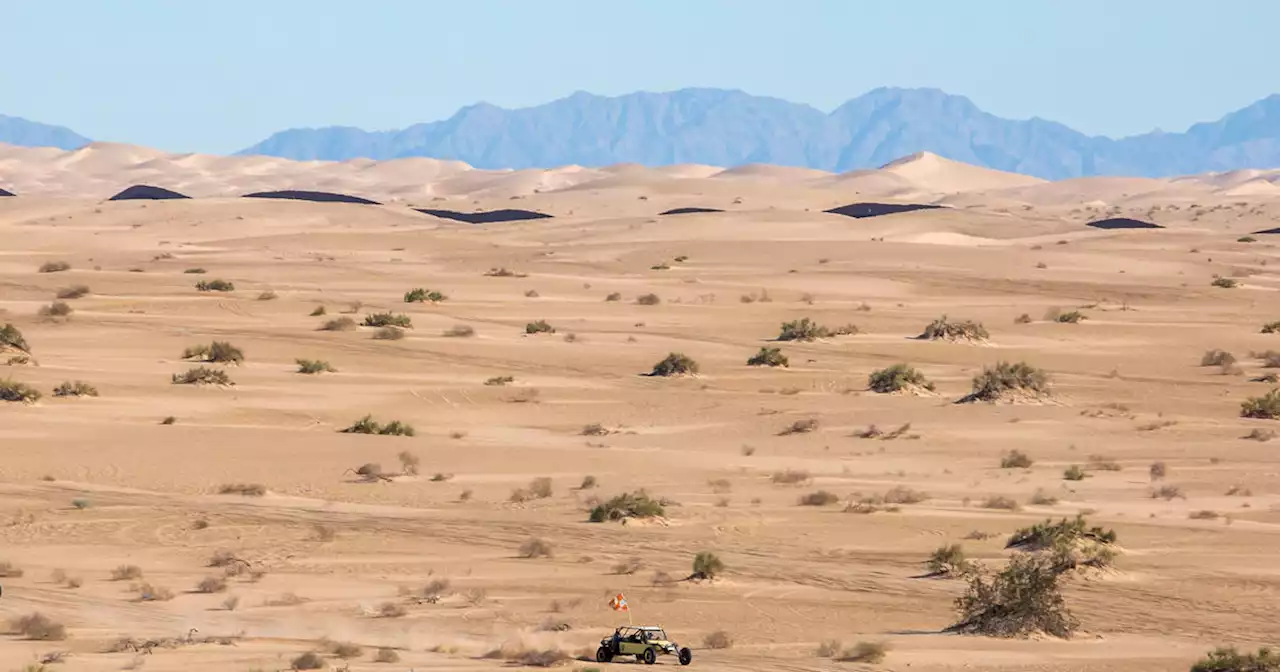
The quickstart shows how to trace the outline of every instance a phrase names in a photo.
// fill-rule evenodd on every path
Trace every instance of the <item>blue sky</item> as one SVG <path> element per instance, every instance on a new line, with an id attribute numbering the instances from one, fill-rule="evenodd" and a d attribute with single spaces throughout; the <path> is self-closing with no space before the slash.
<path id="1" fill-rule="evenodd" d="M 329 0 L 2 0 L 0 12 L 0 113 L 66 126 L 95 139 L 137 143 L 174 151 L 233 152 L 287 127 L 343 125 L 382 130 L 448 117 L 459 107 L 482 100 L 506 107 L 533 106 L 581 90 L 607 95 L 698 86 L 735 88 L 812 105 L 826 111 L 877 86 L 934 87 L 969 96 L 981 109 L 1010 118 L 1041 116 L 1092 134 L 1125 135 L 1154 129 L 1180 131 L 1196 121 L 1210 120 L 1280 90 L 1280 3 L 1273 0 L 965 0 L 787 0 L 367 0 L 360 2 Z"/>

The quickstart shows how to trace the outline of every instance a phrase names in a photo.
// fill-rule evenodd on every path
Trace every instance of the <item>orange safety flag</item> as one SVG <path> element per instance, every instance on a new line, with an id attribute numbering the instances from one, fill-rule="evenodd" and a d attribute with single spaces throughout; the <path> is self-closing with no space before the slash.
<path id="1" fill-rule="evenodd" d="M 622 593 L 619 593 L 609 601 L 610 606 L 616 611 L 629 611 L 628 603 Z"/>

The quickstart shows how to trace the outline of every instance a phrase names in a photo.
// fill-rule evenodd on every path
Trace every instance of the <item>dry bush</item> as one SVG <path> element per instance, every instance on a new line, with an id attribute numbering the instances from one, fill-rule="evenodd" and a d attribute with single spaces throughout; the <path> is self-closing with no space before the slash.
<path id="1" fill-rule="evenodd" d="M 799 505 L 806 506 L 826 506 L 838 502 L 840 498 L 836 494 L 823 490 L 819 490 L 801 496 L 798 501 Z"/>
<path id="2" fill-rule="evenodd" d="M 1001 460 L 1000 466 L 1005 469 L 1016 468 L 1030 468 L 1033 463 L 1032 458 L 1017 449 L 1013 449 L 1004 455 Z"/>
<path id="3" fill-rule="evenodd" d="M 7 380 L 0 380 L 0 401 L 22 403 L 35 403 L 42 397 L 42 393 L 30 386 L 17 381 Z"/>
<path id="4" fill-rule="evenodd" d="M 422 303 L 424 302 L 437 303 L 447 300 L 448 297 L 440 292 L 423 288 L 416 288 L 405 293 L 404 298 L 404 303 Z"/>
<path id="5" fill-rule="evenodd" d="M 1209 510 L 1200 510 L 1189 513 L 1188 518 L 1194 520 L 1214 520 L 1220 517 L 1221 514 L 1215 511 Z"/>
<path id="6" fill-rule="evenodd" d="M 697 362 L 684 354 L 672 352 L 665 358 L 656 364 L 649 375 L 665 377 L 671 376 L 691 374 L 697 374 L 699 369 Z"/>
<path id="7" fill-rule="evenodd" d="M 520 557 L 528 559 L 543 558 L 549 558 L 553 557 L 554 553 L 552 546 L 546 541 L 537 537 L 533 537 L 525 541 L 520 547 L 519 551 Z"/>
<path id="8" fill-rule="evenodd" d="M 844 335 L 853 335 L 858 333 L 857 327 L 852 324 L 832 329 L 814 322 L 810 318 L 806 317 L 796 321 L 782 323 L 779 335 L 775 340 L 782 341 L 807 341 Z"/>
<path id="9" fill-rule="evenodd" d="M 141 579 L 143 575 L 142 569 L 136 565 L 118 565 L 111 573 L 111 580 L 116 581 Z"/>
<path id="10" fill-rule="evenodd" d="M 191 268 L 188 268 L 183 271 L 184 274 L 204 274 L 207 272 L 206 269 L 199 267 L 195 267 Z"/>
<path id="11" fill-rule="evenodd" d="M 174 599 L 174 594 L 170 589 L 160 586 L 155 586 L 149 583 L 142 583 L 136 587 L 139 601 L 150 602 L 168 601 Z"/>
<path id="12" fill-rule="evenodd" d="M 868 388 L 877 393 L 893 393 L 901 391 L 912 391 L 918 389 L 932 391 L 936 388 L 921 372 L 905 363 L 898 363 L 887 368 L 875 371 L 868 377 Z"/>
<path id="13" fill-rule="evenodd" d="M 397 651 L 391 648 L 382 647 L 377 650 L 374 660 L 375 663 L 396 663 L 400 662 L 400 657 Z"/>
<path id="14" fill-rule="evenodd" d="M 222 577 L 210 576 L 201 580 L 195 588 L 195 592 L 202 593 L 214 593 L 225 592 L 227 585 L 226 579 Z"/>
<path id="15" fill-rule="evenodd" d="M 1031 317 L 1027 313 L 1023 313 L 1014 320 L 1015 324 L 1028 324 L 1033 321 Z"/>
<path id="16" fill-rule="evenodd" d="M 556 333 L 556 329 L 544 320 L 541 319 L 534 322 L 528 323 L 525 328 L 525 334 L 551 333 Z"/>
<path id="17" fill-rule="evenodd" d="M 1236 363 L 1237 359 L 1232 353 L 1218 349 L 1206 351 L 1203 355 L 1200 362 L 1200 366 L 1228 366 Z"/>
<path id="18" fill-rule="evenodd" d="M 529 490 L 535 498 L 542 499 L 551 497 L 553 493 L 552 484 L 552 479 L 548 477 L 539 477 L 532 480 L 529 486 Z"/>
<path id="19" fill-rule="evenodd" d="M 754 355 L 747 360 L 747 365 L 752 366 L 787 367 L 790 365 L 787 357 L 781 353 L 780 349 L 775 347 L 761 347 L 758 353 Z"/>
<path id="20" fill-rule="evenodd" d="M 815 656 L 822 658 L 832 658 L 840 654 L 842 650 L 842 645 L 840 641 L 832 639 L 833 640 L 822 640 L 815 651 Z"/>
<path id="21" fill-rule="evenodd" d="M 620 301 L 622 297 L 621 293 L 617 292 L 612 292 L 607 295 L 605 301 L 608 302 L 613 302 Z"/>
<path id="22" fill-rule="evenodd" d="M 720 479 L 708 480 L 708 484 L 713 494 L 722 494 L 730 492 L 732 488 L 731 482 L 727 479 L 722 478 Z"/>
<path id="23" fill-rule="evenodd" d="M 527 274 L 517 273 L 509 270 L 504 267 L 499 268 L 492 268 L 483 275 L 489 277 L 513 277 L 520 278 L 527 277 Z"/>
<path id="24" fill-rule="evenodd" d="M 327 314 L 327 310 L 325 306 L 321 305 L 313 309 L 309 316 L 314 317 L 319 316 L 323 316 Z"/>
<path id="25" fill-rule="evenodd" d="M 793 485 L 806 483 L 812 480 L 812 476 L 808 471 L 802 470 L 786 469 L 788 470 L 776 471 L 771 475 L 771 482 L 775 484 Z"/>
<path id="26" fill-rule="evenodd" d="M 725 570 L 725 564 L 715 553 L 708 551 L 703 551 L 696 554 L 692 564 L 692 573 L 689 578 L 692 580 L 713 580 Z"/>
<path id="27" fill-rule="evenodd" d="M 318 328 L 322 331 L 354 331 L 357 327 L 356 321 L 349 317 L 341 317 L 329 320 Z"/>
<path id="28" fill-rule="evenodd" d="M 1273 321 L 1275 322 L 1270 322 L 1263 325 L 1260 333 L 1269 334 L 1280 333 L 1280 321 Z"/>
<path id="29" fill-rule="evenodd" d="M 412 322 L 409 316 L 402 314 L 394 314 L 390 312 L 384 312 L 382 313 L 373 313 L 365 316 L 361 326 L 372 327 L 395 327 L 405 329 L 412 328 Z"/>
<path id="30" fill-rule="evenodd" d="M 1171 485 L 1165 485 L 1153 489 L 1150 495 L 1151 499 L 1163 499 L 1167 501 L 1177 498 L 1186 499 L 1186 497 L 1179 486 Z"/>
<path id="31" fill-rule="evenodd" d="M 1241 417 L 1263 419 L 1280 419 L 1280 388 L 1272 390 L 1261 396 L 1249 398 L 1241 404 Z"/>
<path id="32" fill-rule="evenodd" d="M 1241 438 L 1262 442 L 1266 442 L 1274 439 L 1277 435 L 1275 430 L 1255 428 Z"/>
<path id="33" fill-rule="evenodd" d="M 1123 467 L 1113 458 L 1105 455 L 1095 454 L 1089 456 L 1086 468 L 1091 471 L 1121 471 Z"/>
<path id="34" fill-rule="evenodd" d="M 955 603 L 959 619 L 946 630 L 952 632 L 1005 638 L 1043 635 L 1070 638 L 1078 623 L 1067 608 L 1059 584 L 1059 573 L 1049 559 L 1031 554 L 1017 554 L 1012 557 L 1008 565 L 994 576 L 981 571 L 971 574 L 966 592 Z"/>
<path id="35" fill-rule="evenodd" d="M 212 363 L 235 364 L 242 364 L 245 358 L 242 350 L 226 341 L 215 341 L 208 345 L 199 345 L 186 348 L 180 357 L 185 360 L 193 360 Z"/>
<path id="36" fill-rule="evenodd" d="M 987 367 L 973 379 L 972 394 L 964 400 L 996 401 L 1010 394 L 1024 394 L 1038 397 L 1050 394 L 1049 377 L 1047 373 L 1024 362 L 1012 363 L 1002 361 L 991 367 Z"/>
<path id="37" fill-rule="evenodd" d="M 908 504 L 915 504 L 927 501 L 930 497 L 927 493 L 904 486 L 895 486 L 887 491 L 883 496 L 879 496 L 876 500 L 867 503 L 881 504 L 880 503 L 893 505 Z"/>
<path id="38" fill-rule="evenodd" d="M 1151 464 L 1149 468 L 1149 472 L 1150 480 L 1154 481 L 1162 479 L 1166 477 L 1168 472 L 1167 465 L 1163 462 L 1158 461 Z"/>
<path id="39" fill-rule="evenodd" d="M 99 396 L 98 390 L 91 384 L 81 381 L 65 381 L 54 389 L 53 394 L 56 397 L 81 397 L 86 396 L 95 397 Z"/>
<path id="40" fill-rule="evenodd" d="M 37 272 L 44 273 L 48 273 L 61 272 L 69 270 L 73 267 L 67 262 L 63 261 L 51 261 L 43 263 L 39 268 Z"/>
<path id="41" fill-rule="evenodd" d="M 10 323 L 6 323 L 0 330 L 0 350 L 9 349 L 17 350 L 26 353 L 30 353 L 30 347 L 19 329 Z"/>
<path id="42" fill-rule="evenodd" d="M 348 659 L 360 657 L 363 653 L 363 648 L 358 644 L 346 642 L 329 642 L 326 648 L 328 653 L 342 659 Z"/>
<path id="43" fill-rule="evenodd" d="M 277 293 L 273 290 L 265 290 L 258 295 L 257 298 L 258 301 L 268 301 L 277 299 L 278 297 Z"/>
<path id="44" fill-rule="evenodd" d="M 1015 511 L 1021 510 L 1020 503 L 1008 497 L 994 495 L 987 498 L 982 504 L 982 508 Z"/>
<path id="45" fill-rule="evenodd" d="M 960 340 L 977 341 L 986 341 L 989 337 L 989 333 L 981 323 L 968 320 L 953 322 L 948 321 L 947 316 L 943 316 L 929 324 L 917 338 L 921 340 L 941 340 L 956 341 Z"/>
<path id="46" fill-rule="evenodd" d="M 970 571 L 972 564 L 967 560 L 960 544 L 951 544 L 938 547 L 925 562 L 931 576 L 953 576 L 962 575 Z"/>
<path id="47" fill-rule="evenodd" d="M 1198 661 L 1190 668 L 1190 672 L 1280 672 L 1280 653 L 1268 648 L 1261 648 L 1256 653 L 1250 652 L 1241 653 L 1235 648 L 1221 647 L 1214 650 Z"/>
<path id="48" fill-rule="evenodd" d="M 90 287 L 83 285 L 76 285 L 71 287 L 59 289 L 56 294 L 56 299 L 72 300 L 81 298 L 91 293 Z"/>
<path id="49" fill-rule="evenodd" d="M 417 455 L 406 451 L 399 452 L 398 458 L 402 466 L 402 472 L 408 475 L 416 475 L 419 473 L 420 459 Z"/>
<path id="50" fill-rule="evenodd" d="M 1087 475 L 1083 469 L 1078 465 L 1073 464 L 1066 469 L 1063 474 L 1063 479 L 1071 481 L 1082 481 Z"/>
<path id="51" fill-rule="evenodd" d="M 1079 311 L 1069 311 L 1069 312 L 1058 314 L 1054 319 L 1055 322 L 1062 323 L 1076 324 L 1088 318 L 1085 315 Z"/>
<path id="52" fill-rule="evenodd" d="M 70 305 L 62 301 L 55 301 L 50 304 L 39 308 L 37 315 L 42 318 L 50 318 L 48 319 L 68 317 L 74 311 Z"/>
<path id="53" fill-rule="evenodd" d="M 402 340 L 405 336 L 405 331 L 397 327 L 388 326 L 382 327 L 375 331 L 372 337 L 375 340 Z"/>
<path id="54" fill-rule="evenodd" d="M 417 433 L 412 426 L 396 420 L 383 425 L 374 420 L 371 415 L 367 415 L 346 428 L 339 430 L 340 433 L 378 435 L 401 436 L 413 437 Z"/>
<path id="55" fill-rule="evenodd" d="M 264 496 L 267 490 L 266 487 L 260 484 L 252 484 L 237 483 L 233 484 L 226 484 L 219 486 L 218 494 L 234 494 L 244 496 Z"/>
<path id="56" fill-rule="evenodd" d="M 205 292 L 215 291 L 220 292 L 227 292 L 234 291 L 235 287 L 233 283 L 219 279 L 207 281 L 200 281 L 194 286 L 198 291 Z"/>
<path id="57" fill-rule="evenodd" d="M 785 436 L 808 433 L 815 431 L 819 426 L 819 421 L 815 418 L 808 418 L 797 420 L 779 432 L 778 436 Z"/>
<path id="58" fill-rule="evenodd" d="M 379 605 L 377 612 L 377 617 L 382 618 L 398 618 L 406 616 L 408 612 L 404 606 L 395 602 L 387 601 Z"/>
<path id="59" fill-rule="evenodd" d="M 640 305 L 651 306 L 660 304 L 661 300 L 659 296 L 653 293 L 649 293 L 637 297 L 636 303 Z"/>
<path id="60" fill-rule="evenodd" d="M 623 493 L 593 507 L 589 516 L 590 522 L 600 522 L 620 520 L 627 518 L 644 518 L 664 516 L 667 503 L 663 500 L 651 498 L 643 489 L 630 493 Z"/>
<path id="61" fill-rule="evenodd" d="M 1043 490 L 1038 488 L 1029 499 L 1028 503 L 1035 506 L 1051 506 L 1058 503 L 1059 499 Z"/>
<path id="62" fill-rule="evenodd" d="M 515 380 L 513 376 L 505 375 L 507 376 L 497 376 L 487 379 L 483 384 L 487 386 L 504 386 L 511 383 Z"/>
<path id="63" fill-rule="evenodd" d="M 232 595 L 224 599 L 222 603 L 223 609 L 227 611 L 234 611 L 238 608 L 240 601 L 240 597 Z"/>
<path id="64" fill-rule="evenodd" d="M 233 386 L 233 382 L 224 370 L 201 366 L 192 368 L 181 374 L 172 374 L 172 384 L 210 385 Z"/>
<path id="65" fill-rule="evenodd" d="M 535 289 L 525 290 L 524 296 L 527 298 L 539 298 L 540 294 Z"/>
<path id="66" fill-rule="evenodd" d="M 9 561 L 0 562 L 0 578 L 19 578 L 23 576 L 24 572 L 19 568 L 15 566 Z"/>
<path id="67" fill-rule="evenodd" d="M 705 636 L 703 640 L 703 646 L 708 649 L 726 649 L 731 648 L 733 644 L 733 640 L 730 634 L 723 630 L 717 630 Z"/>
<path id="68" fill-rule="evenodd" d="M 881 642 L 872 642 L 860 641 L 852 648 L 843 652 L 837 659 L 838 662 L 852 662 L 870 664 L 877 664 L 883 661 L 887 654 L 888 645 Z"/>
<path id="69" fill-rule="evenodd" d="M 614 564 L 611 571 L 616 575 L 632 575 L 644 567 L 643 559 L 637 556 L 634 556 Z"/>
<path id="70" fill-rule="evenodd" d="M 609 430 L 599 423 L 592 423 L 584 426 L 579 435 L 588 436 L 605 436 L 611 433 Z"/>
<path id="71" fill-rule="evenodd" d="M 306 374 L 317 374 L 327 372 L 338 372 L 327 361 L 320 360 L 296 359 L 295 361 L 298 367 L 297 373 Z"/>
<path id="72" fill-rule="evenodd" d="M 61 641 L 66 639 L 66 630 L 64 625 L 56 622 L 39 612 L 34 612 L 28 615 L 20 617 L 11 622 L 10 628 L 15 633 L 29 640 L 46 641 Z"/>
<path id="73" fill-rule="evenodd" d="M 1215 277 L 1211 282 L 1211 286 L 1222 288 L 1235 288 L 1239 286 L 1239 282 L 1233 278 L 1223 277 Z"/>
<path id="74" fill-rule="evenodd" d="M 291 662 L 291 668 L 294 670 L 318 670 L 327 668 L 327 664 L 323 657 L 314 651 L 308 651 L 294 658 Z"/>

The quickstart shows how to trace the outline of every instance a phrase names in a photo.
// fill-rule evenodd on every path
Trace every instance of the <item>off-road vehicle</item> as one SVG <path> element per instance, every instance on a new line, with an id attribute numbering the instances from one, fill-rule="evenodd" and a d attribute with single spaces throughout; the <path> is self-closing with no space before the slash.
<path id="1" fill-rule="evenodd" d="M 681 665 L 688 665 L 692 660 L 692 651 L 688 648 L 679 646 L 676 642 L 669 640 L 664 630 L 656 626 L 623 626 L 616 629 L 612 636 L 602 639 L 596 654 L 596 661 L 609 664 L 617 656 L 634 656 L 636 660 L 642 661 L 647 664 L 654 664 L 660 655 L 672 654 L 676 655 Z"/>

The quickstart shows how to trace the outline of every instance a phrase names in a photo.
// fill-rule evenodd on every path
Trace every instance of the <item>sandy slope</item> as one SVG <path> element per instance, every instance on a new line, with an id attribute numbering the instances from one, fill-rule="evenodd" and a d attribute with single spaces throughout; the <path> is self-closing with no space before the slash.
<path id="1" fill-rule="evenodd" d="M 885 670 L 1180 670 L 1215 644 L 1276 644 L 1280 538 L 1280 461 L 1274 444 L 1238 438 L 1270 423 L 1237 418 L 1240 400 L 1268 389 L 1250 352 L 1280 347 L 1259 325 L 1278 318 L 1275 243 L 1236 240 L 1280 218 L 1275 198 L 1220 194 L 1263 177 L 1029 184 L 930 161 L 845 177 L 755 167 L 730 176 L 701 166 L 490 173 L 435 161 L 298 165 L 259 158 L 175 157 L 128 148 L 95 146 L 76 154 L 4 148 L 0 184 L 27 195 L 0 201 L 0 319 L 23 330 L 39 366 L 9 366 L 1 374 L 46 392 L 38 405 L 0 404 L 0 557 L 25 573 L 2 580 L 4 617 L 42 611 L 70 627 L 66 642 L 3 641 L 0 669 L 17 669 L 48 651 L 67 651 L 69 670 L 276 670 L 325 639 L 363 645 L 350 670 L 493 670 L 508 664 L 480 656 L 505 644 L 586 652 L 620 620 L 605 603 L 623 590 L 638 621 L 659 623 L 694 650 L 698 670 L 862 670 L 813 655 L 821 640 L 888 642 Z M 1010 641 L 943 635 L 962 582 L 917 578 L 930 551 L 960 541 L 971 556 L 998 565 L 1008 533 L 1041 518 L 1081 512 L 1118 531 L 1123 549 L 1114 571 L 1070 579 L 1066 593 L 1084 631 L 1072 641 Z M 152 170 L 175 181 L 149 180 L 202 195 L 315 184 L 365 195 L 448 193 L 470 208 L 525 207 L 558 214 L 555 220 L 475 227 L 445 223 L 404 208 L 207 199 L 179 202 L 100 202 Z M 981 367 L 1001 359 L 1025 360 L 1052 372 L 1058 403 L 1028 406 L 954 405 Z M 247 354 L 226 389 L 170 385 L 184 347 L 228 339 Z M 943 200 L 953 208 L 858 221 L 819 211 L 865 197 L 848 179 Z M 665 524 L 587 524 L 587 502 L 641 487 L 676 501 Z M 789 319 L 859 326 L 860 335 L 781 347 L 792 367 L 768 370 L 743 365 Z M 845 500 L 898 486 L 928 491 L 928 501 L 869 516 L 796 504 L 799 495 L 823 488 Z M 939 397 L 880 396 L 864 390 L 869 372 L 898 361 L 911 361 L 938 384 Z M 411 315 L 414 327 L 402 341 L 373 340 L 373 330 L 316 331 L 357 303 L 356 318 L 384 309 Z M 994 338 L 987 346 L 909 340 L 942 314 L 984 321 Z M 216 551 L 230 550 L 263 574 L 231 576 L 225 593 L 192 593 Z M 724 557 L 726 576 L 712 583 L 654 582 L 655 571 L 681 579 L 703 549 Z M 421 458 L 420 474 L 367 484 L 347 471 L 369 461 L 396 472 L 402 450 Z M 692 355 L 703 367 L 698 378 L 663 379 L 640 376 L 672 350 Z M 1168 229 L 1136 232 L 1092 231 L 1083 222 L 1106 213 L 1155 218 Z M 412 423 L 414 438 L 338 433 L 365 414 Z M 59 289 L 83 283 L 92 290 L 62 322 L 35 316 Z M 193 640 L 145 654 L 107 652 L 118 637 L 181 639 L 193 627 Z M 1186 499 L 1151 499 L 1148 465 L 1161 460 Z M 1243 374 L 1196 366 L 1206 348 L 1234 351 Z M 541 476 L 552 479 L 550 498 L 512 504 L 511 493 Z M 52 398 L 51 388 L 68 379 L 92 382 L 100 398 Z M 1111 459 L 1122 468 L 1063 482 L 1064 467 Z M 854 431 L 907 424 L 917 439 L 858 439 Z M 449 580 L 440 603 L 411 603 L 401 592 Z M 445 292 L 446 303 L 404 305 L 400 296 L 417 285 Z M 295 373 L 295 358 L 325 359 L 339 371 L 314 377 Z M 656 218 L 657 211 L 693 204 L 729 209 L 728 213 Z M 1030 470 L 999 469 L 1000 455 L 1016 447 L 1036 459 Z M 523 560 L 517 551 L 532 536 L 548 541 L 554 557 Z M 773 472 L 806 469 L 814 480 L 799 487 L 771 483 Z M 1089 314 L 1078 326 L 1040 320 L 1053 307 Z M 174 591 L 171 601 L 137 602 L 141 581 Z M 707 651 L 702 638 L 718 629 L 733 634 L 733 648 Z M 262 484 L 261 498 L 217 494 L 229 483 Z M 198 293 L 195 281 L 234 280 L 234 293 Z M 994 494 L 1022 502 L 1020 512 L 983 508 Z M 817 431 L 780 437 L 785 426 L 813 417 Z M 143 579 L 111 581 L 113 568 L 137 564 Z M 378 646 L 396 648 L 401 663 L 372 663 Z M 546 319 L 558 333 L 526 336 L 526 323 Z M 1242 281 L 1233 291 L 1209 286 L 1215 273 Z M 73 270 L 42 275 L 37 266 L 64 259 Z M 384 602 L 405 606 L 404 617 L 377 618 Z M 1059 499 L 1052 505 L 1026 503 L 1038 488 Z M 458 324 L 474 328 L 473 338 L 441 335 Z M 55 570 L 83 581 L 77 589 L 53 580 Z M 631 575 L 613 569 L 634 556 L 642 567 Z M 525 277 L 485 277 L 496 266 Z M 594 422 L 612 433 L 582 436 Z M 635 305 L 649 291 L 661 305 Z"/>

